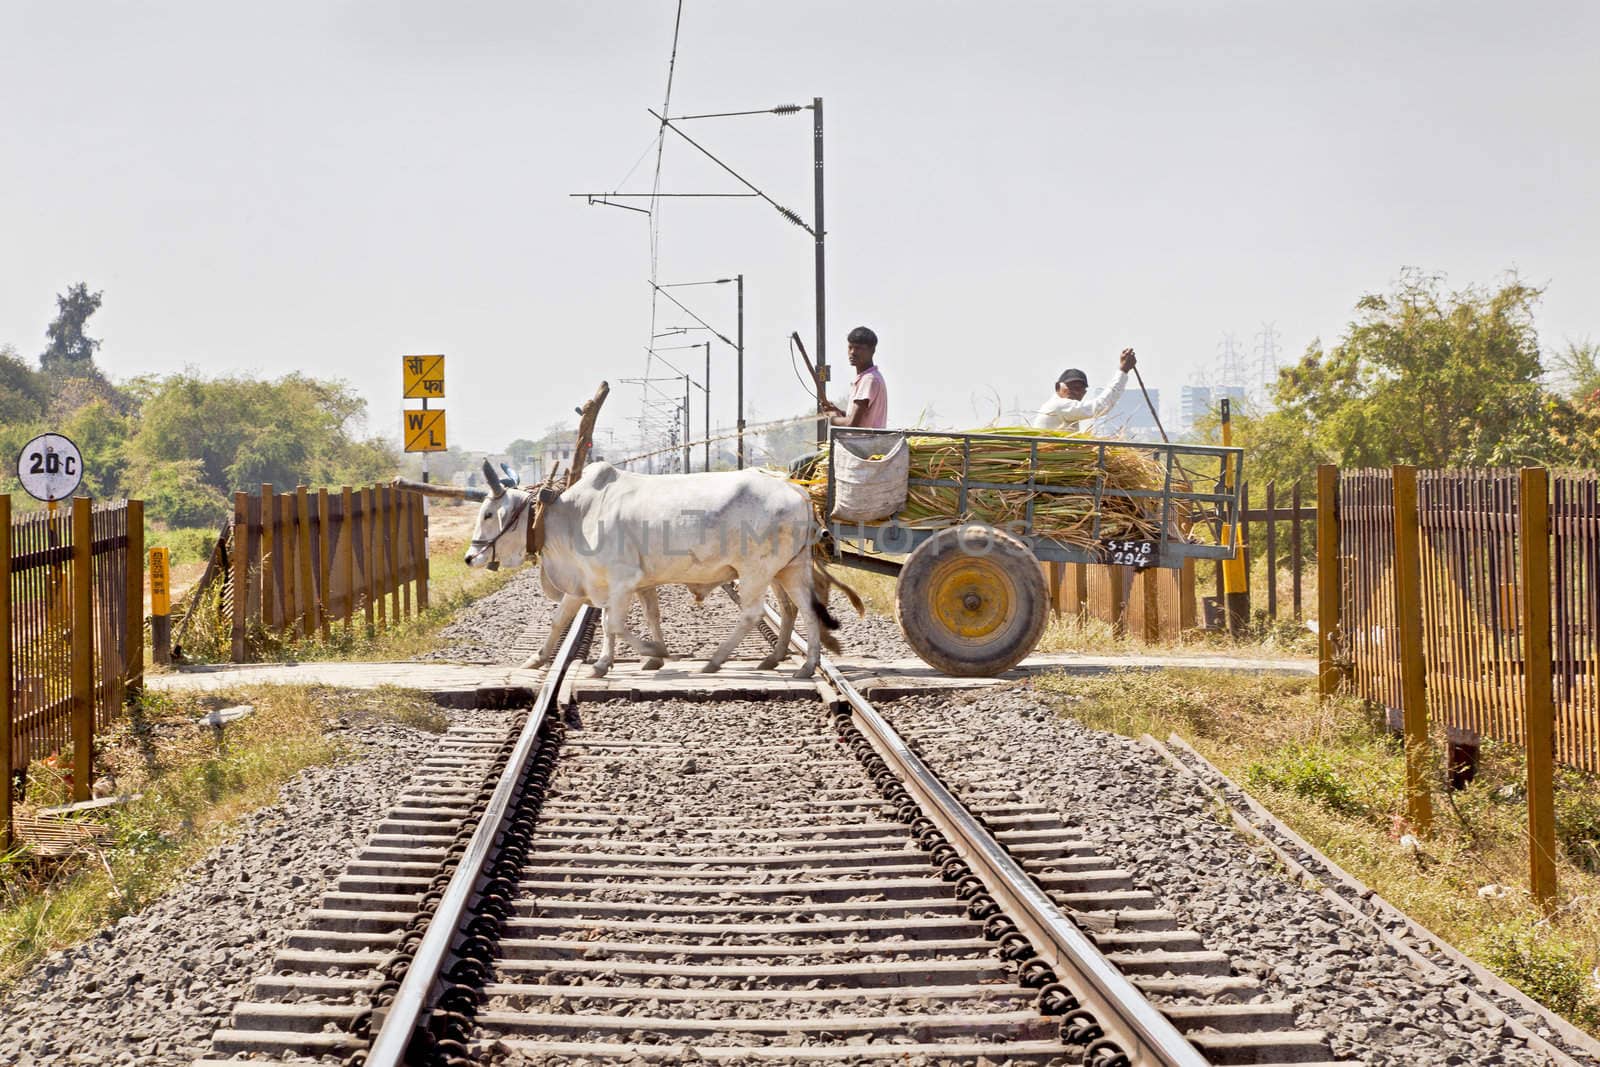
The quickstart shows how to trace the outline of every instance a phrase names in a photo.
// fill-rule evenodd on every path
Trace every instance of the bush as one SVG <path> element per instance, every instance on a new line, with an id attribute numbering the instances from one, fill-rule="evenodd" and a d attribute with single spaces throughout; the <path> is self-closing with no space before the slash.
<path id="1" fill-rule="evenodd" d="M 136 475 L 133 496 L 144 500 L 147 518 L 175 527 L 217 525 L 227 512 L 229 502 L 223 493 L 205 482 L 200 460 L 176 460 L 155 463 L 142 468 Z"/>
<path id="2" fill-rule="evenodd" d="M 1501 927 L 1490 934 L 1485 961 L 1497 972 L 1539 1002 L 1580 1025 L 1593 1026 L 1600 1022 L 1600 1009 L 1580 953 L 1575 945 L 1555 935 L 1541 935 L 1533 931 Z"/>
<path id="3" fill-rule="evenodd" d="M 186 563 L 203 563 L 208 560 L 214 547 L 217 535 L 217 527 L 184 527 L 164 529 L 150 529 L 147 533 L 147 547 L 166 547 L 169 551 L 169 562 L 174 565 Z"/>
<path id="4" fill-rule="evenodd" d="M 1351 787 L 1339 774 L 1323 748 L 1294 745 L 1275 755 L 1271 762 L 1256 762 L 1249 765 L 1245 775 L 1247 782 L 1254 787 L 1267 787 L 1312 800 L 1336 814 L 1360 817 L 1368 812 Z"/>
<path id="5" fill-rule="evenodd" d="M 1594 778 L 1577 771 L 1564 769 L 1558 773 L 1554 797 L 1557 835 L 1571 862 L 1580 869 L 1600 874 L 1600 796 L 1596 792 Z"/>

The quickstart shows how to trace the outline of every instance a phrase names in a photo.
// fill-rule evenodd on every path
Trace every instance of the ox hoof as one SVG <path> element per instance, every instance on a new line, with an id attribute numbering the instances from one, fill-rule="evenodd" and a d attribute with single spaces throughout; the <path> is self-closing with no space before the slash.
<path id="1" fill-rule="evenodd" d="M 523 663 L 520 669 L 527 670 L 534 670 L 541 669 L 548 665 L 549 660 L 539 656 L 535 656 L 530 658 Z"/>
<path id="2" fill-rule="evenodd" d="M 721 669 L 721 663 L 713 660 L 706 663 L 701 669 L 700 673 L 715 673 Z"/>
<path id="3" fill-rule="evenodd" d="M 610 663 L 596 662 L 592 667 L 592 671 L 591 676 L 597 678 L 604 677 L 608 672 L 610 668 Z"/>
<path id="4" fill-rule="evenodd" d="M 653 657 L 644 661 L 641 666 L 643 670 L 653 671 L 661 669 L 665 661 L 661 658 Z"/>
<path id="5" fill-rule="evenodd" d="M 781 661 L 780 657 L 773 655 L 761 661 L 757 666 L 757 670 L 771 670 L 777 668 Z"/>
<path id="6" fill-rule="evenodd" d="M 792 677 L 796 679 L 808 679 L 814 676 L 815 670 L 815 665 L 805 665 L 795 671 Z"/>
<path id="7" fill-rule="evenodd" d="M 659 660 L 667 656 L 668 650 L 665 644 L 651 641 L 646 641 L 643 645 L 643 652 L 652 658 Z"/>

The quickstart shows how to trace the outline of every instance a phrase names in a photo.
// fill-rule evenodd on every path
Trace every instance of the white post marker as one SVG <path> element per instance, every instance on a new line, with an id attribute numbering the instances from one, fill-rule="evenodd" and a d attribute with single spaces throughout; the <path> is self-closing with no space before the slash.
<path id="1" fill-rule="evenodd" d="M 36 499 L 52 503 L 70 497 L 80 487 L 83 476 L 83 463 L 80 451 L 70 439 L 58 433 L 46 433 L 32 439 L 23 448 L 18 459 L 18 478 L 25 490 Z"/>

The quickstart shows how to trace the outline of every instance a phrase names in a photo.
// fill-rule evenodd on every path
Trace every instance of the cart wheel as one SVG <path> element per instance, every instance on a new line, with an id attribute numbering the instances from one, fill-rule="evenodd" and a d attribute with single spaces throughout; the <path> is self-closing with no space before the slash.
<path id="1" fill-rule="evenodd" d="M 920 545 L 905 561 L 896 589 L 896 615 L 905 639 L 925 662 L 952 676 L 995 676 L 1014 666 L 1033 650 L 1048 620 L 1049 595 L 1036 557 L 1020 539 L 983 525 L 944 529 Z"/>

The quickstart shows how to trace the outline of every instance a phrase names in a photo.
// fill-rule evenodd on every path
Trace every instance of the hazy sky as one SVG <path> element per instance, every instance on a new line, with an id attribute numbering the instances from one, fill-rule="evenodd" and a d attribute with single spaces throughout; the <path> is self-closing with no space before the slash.
<path id="1" fill-rule="evenodd" d="M 1101 382 L 1124 344 L 1139 349 L 1147 382 L 1169 394 L 1212 360 L 1225 330 L 1249 347 L 1264 321 L 1276 321 L 1286 359 L 1339 333 L 1360 293 L 1385 288 L 1405 265 L 1446 272 L 1451 283 L 1495 282 L 1509 267 L 1548 289 L 1538 324 L 1547 347 L 1600 333 L 1600 4 L 1448 2 L 795 2 L 685 0 L 672 106 L 676 115 L 826 100 L 829 352 L 843 368 L 843 333 L 860 322 L 877 329 L 894 420 L 970 426 L 1015 403 L 1035 408 L 1062 367 L 1082 364 Z M 294 370 L 350 380 L 368 398 L 373 429 L 398 434 L 401 354 L 446 352 L 451 441 L 493 449 L 566 417 L 603 376 L 615 386 L 603 425 L 631 437 L 641 374 L 650 331 L 648 218 L 568 198 L 568 192 L 651 187 L 655 125 L 644 109 L 661 105 L 676 2 L 81 2 L 0 0 L 0 341 L 37 355 L 59 291 L 82 279 L 106 295 L 91 332 L 104 340 L 99 362 L 112 377 L 183 369 L 274 376 Z M 674 200 L 659 212 L 662 281 L 746 274 L 747 387 L 751 421 L 794 413 L 806 404 L 783 339 L 813 326 L 811 240 L 759 200 Z M 811 218 L 810 118 L 805 114 L 698 121 L 690 131 L 777 200 Z M 663 191 L 734 191 L 734 182 L 668 135 Z M 731 285 L 676 292 L 731 337 L 735 317 Z M 713 349 L 713 418 L 732 421 L 732 354 Z"/>

